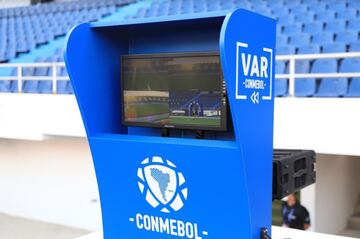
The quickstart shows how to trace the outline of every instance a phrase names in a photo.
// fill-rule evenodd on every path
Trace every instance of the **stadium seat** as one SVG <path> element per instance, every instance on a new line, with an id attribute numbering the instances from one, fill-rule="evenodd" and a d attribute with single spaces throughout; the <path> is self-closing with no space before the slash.
<path id="1" fill-rule="evenodd" d="M 323 32 L 323 25 L 325 25 L 321 22 L 316 21 L 316 22 L 305 23 L 304 26 L 304 31 L 305 33 L 314 34 Z"/>
<path id="2" fill-rule="evenodd" d="M 302 78 L 300 79 L 296 79 L 295 82 L 295 96 L 300 97 L 309 97 L 314 95 L 316 91 L 316 83 L 315 79 L 309 78 Z M 295 72 L 298 73 L 309 73 L 310 71 L 310 61 L 308 60 L 297 60 L 295 64 Z"/>
<path id="3" fill-rule="evenodd" d="M 352 42 L 354 43 L 350 43 L 350 46 L 349 51 L 352 52 L 360 52 L 360 42 Z"/>
<path id="4" fill-rule="evenodd" d="M 300 7 L 305 9 L 305 5 L 302 5 L 302 1 L 300 0 L 293 0 L 291 1 L 284 1 L 284 4 L 291 9 L 293 8 Z"/>
<path id="5" fill-rule="evenodd" d="M 305 24 L 314 22 L 315 16 L 316 15 L 312 12 L 308 11 L 307 12 L 296 14 L 295 15 L 295 21 L 299 23 L 300 22 Z"/>
<path id="6" fill-rule="evenodd" d="M 287 46 L 288 44 L 288 36 L 284 35 L 278 35 L 276 38 L 276 42 L 277 46 L 281 47 L 283 46 Z"/>
<path id="7" fill-rule="evenodd" d="M 333 43 L 334 39 L 334 34 L 330 32 L 324 32 L 320 33 L 317 33 L 312 36 L 312 43 L 315 44 L 328 44 Z"/>
<path id="8" fill-rule="evenodd" d="M 283 24 L 283 25 L 287 24 L 291 24 L 294 23 L 294 19 L 293 15 L 287 14 L 289 15 L 284 15 L 279 17 L 278 20 L 278 24 Z"/>
<path id="9" fill-rule="evenodd" d="M 346 10 L 347 9 L 347 5 L 346 1 L 340 1 L 342 2 L 338 1 L 340 2 L 330 3 L 328 4 L 328 8 L 329 10 L 333 10 L 337 12 Z"/>
<path id="10" fill-rule="evenodd" d="M 295 63 L 295 72 L 298 73 L 309 73 L 310 71 L 310 61 L 308 60 L 297 60 Z"/>
<path id="11" fill-rule="evenodd" d="M 346 30 L 346 21 L 344 20 L 338 20 L 334 21 L 331 21 L 326 23 L 325 27 L 325 31 L 330 32 L 336 33 L 337 32 L 342 32 Z"/>
<path id="12" fill-rule="evenodd" d="M 67 89 L 67 81 L 65 80 L 58 80 L 57 83 L 57 93 L 60 94 L 69 94 L 68 90 Z"/>
<path id="13" fill-rule="evenodd" d="M 286 7 L 282 5 L 278 7 L 273 6 L 271 7 L 272 9 L 273 14 L 278 17 L 282 16 L 286 16 L 289 15 L 289 9 Z"/>
<path id="14" fill-rule="evenodd" d="M 354 19 L 349 21 L 347 29 L 350 31 L 352 30 L 354 31 L 358 31 L 359 33 L 360 29 L 360 19 Z"/>
<path id="15" fill-rule="evenodd" d="M 11 88 L 10 87 L 11 81 L 9 80 L 0 80 L 0 92 L 11 92 Z"/>
<path id="16" fill-rule="evenodd" d="M 324 2 L 316 2 L 315 5 L 313 0 L 311 0 L 311 3 L 308 3 L 308 7 L 310 11 L 314 12 L 318 12 L 318 13 L 327 11 L 327 6 L 326 1 Z"/>
<path id="17" fill-rule="evenodd" d="M 360 2 L 358 1 L 348 1 L 348 8 L 359 9 L 360 9 Z"/>
<path id="18" fill-rule="evenodd" d="M 357 42 L 358 40 L 358 31 L 346 31 L 344 32 L 338 32 L 336 35 L 336 42 L 342 43 L 346 43 Z"/>
<path id="19" fill-rule="evenodd" d="M 280 97 L 287 96 L 288 94 L 288 80 L 286 79 L 276 79 L 275 82 L 275 96 Z M 285 62 L 283 61 L 277 61 L 276 64 L 276 74 L 284 74 L 286 66 Z"/>
<path id="20" fill-rule="evenodd" d="M 318 45 L 313 44 L 309 45 L 301 46 L 298 48 L 298 54 L 316 54 L 320 53 L 320 46 Z"/>
<path id="21" fill-rule="evenodd" d="M 291 35 L 300 34 L 302 31 L 302 24 L 298 23 L 297 24 L 293 24 L 285 25 L 284 28 L 283 33 L 287 35 Z"/>
<path id="22" fill-rule="evenodd" d="M 23 82 L 23 92 L 26 93 L 38 93 L 38 81 L 36 80 L 27 80 Z"/>
<path id="23" fill-rule="evenodd" d="M 330 43 L 332 44 L 327 44 L 322 47 L 322 52 L 325 53 L 341 53 L 346 52 L 346 45 L 342 43 Z"/>
<path id="24" fill-rule="evenodd" d="M 337 19 L 350 21 L 351 20 L 355 20 L 357 16 L 357 12 L 356 9 L 345 9 L 347 10 L 339 11 L 337 13 Z"/>
<path id="25" fill-rule="evenodd" d="M 348 92 L 345 96 L 348 97 L 360 97 L 360 78 L 354 78 L 350 79 L 350 80 Z"/>
<path id="26" fill-rule="evenodd" d="M 279 55 L 292 55 L 296 53 L 296 48 L 293 46 L 289 45 L 287 46 L 280 46 L 276 48 L 276 54 Z"/>
<path id="27" fill-rule="evenodd" d="M 290 7 L 290 11 L 293 15 L 297 15 L 302 14 L 308 12 L 308 8 L 307 5 L 299 3 L 295 3 L 295 5 L 294 2 L 295 1 L 288 1 L 287 4 L 292 3 L 294 4 L 294 6 L 292 7 Z"/>
<path id="28" fill-rule="evenodd" d="M 304 33 L 300 33 L 302 34 L 296 34 L 291 36 L 290 38 L 290 42 L 293 46 L 297 47 L 310 44 L 311 37 L 309 36 L 311 35 Z"/>
<path id="29" fill-rule="evenodd" d="M 295 82 L 295 96 L 298 97 L 313 97 L 316 91 L 316 80 L 313 78 L 303 78 L 301 79 L 296 79 Z"/>
<path id="30" fill-rule="evenodd" d="M 336 97 L 345 96 L 347 92 L 348 84 L 348 79 L 344 78 L 325 78 L 321 79 L 318 91 L 315 96 L 322 97 Z M 333 59 L 324 59 L 322 60 L 316 60 L 313 65 L 312 70 L 313 73 L 336 73 L 337 71 L 337 61 Z"/>
<path id="31" fill-rule="evenodd" d="M 318 12 L 316 15 L 316 17 L 317 21 L 328 22 L 333 20 L 334 18 L 335 20 L 335 15 L 336 15 L 335 11 L 329 10 L 327 10 L 323 12 Z M 315 7 L 317 7 L 316 5 Z"/>
<path id="32" fill-rule="evenodd" d="M 276 74 L 284 74 L 285 72 L 286 65 L 284 61 L 276 61 L 276 63 L 275 70 Z"/>
<path id="33" fill-rule="evenodd" d="M 39 86 L 38 84 L 39 92 L 40 93 L 48 93 L 46 94 L 52 93 L 52 80 L 41 80 L 43 81 L 39 81 Z M 45 59 L 45 62 L 51 63 L 52 62 L 56 62 L 58 57 L 52 56 Z M 46 76 L 52 76 L 53 72 L 51 67 L 47 67 L 46 70 Z"/>
<path id="34" fill-rule="evenodd" d="M 340 66 L 340 72 L 344 73 L 353 72 L 360 72 L 360 59 L 358 58 L 348 58 L 343 60 Z M 360 97 L 360 78 L 351 78 L 350 81 L 349 88 L 347 94 L 344 96 L 351 97 Z"/>

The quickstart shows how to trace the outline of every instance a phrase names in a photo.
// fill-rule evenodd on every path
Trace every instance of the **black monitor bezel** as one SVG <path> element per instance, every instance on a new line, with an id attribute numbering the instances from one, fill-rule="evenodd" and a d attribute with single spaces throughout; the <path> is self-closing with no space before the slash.
<path id="1" fill-rule="evenodd" d="M 126 126 L 143 127 L 166 129 L 182 129 L 195 130 L 218 131 L 227 131 L 228 119 L 228 102 L 225 89 L 223 97 L 226 100 L 225 105 L 222 105 L 221 109 L 220 126 L 218 127 L 214 127 L 208 126 L 200 127 L 188 125 L 163 125 L 141 122 L 130 122 L 125 120 L 124 107 L 124 93 L 123 86 L 124 82 L 123 72 L 121 69 L 124 61 L 128 59 L 146 59 L 153 58 L 176 57 L 194 57 L 215 56 L 219 57 L 219 62 L 220 72 L 219 77 L 224 83 L 224 79 L 221 64 L 220 56 L 218 52 L 184 52 L 180 53 L 169 53 L 147 54 L 137 54 L 121 55 L 120 64 L 120 78 L 121 104 L 121 117 L 122 125 Z"/>

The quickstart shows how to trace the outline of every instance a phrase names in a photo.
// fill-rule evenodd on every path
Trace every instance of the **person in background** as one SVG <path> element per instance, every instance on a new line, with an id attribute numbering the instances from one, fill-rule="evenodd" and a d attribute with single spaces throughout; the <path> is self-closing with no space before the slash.
<path id="1" fill-rule="evenodd" d="M 293 228 L 294 229 L 307 230 L 310 226 L 310 218 L 309 213 L 305 207 L 304 207 L 299 203 L 297 198 L 295 194 L 290 194 L 287 199 L 287 201 L 283 203 L 282 207 L 283 227 Z"/>

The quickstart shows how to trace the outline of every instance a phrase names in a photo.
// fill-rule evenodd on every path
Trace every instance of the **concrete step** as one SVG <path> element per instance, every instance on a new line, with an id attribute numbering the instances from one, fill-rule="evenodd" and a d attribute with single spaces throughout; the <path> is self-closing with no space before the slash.
<path id="1" fill-rule="evenodd" d="M 356 238 L 360 238 L 360 231 L 356 230 L 352 230 L 349 229 L 345 230 L 338 235 L 349 237 Z"/>
<path id="2" fill-rule="evenodd" d="M 356 230 L 360 231 L 360 216 L 353 216 L 349 219 L 348 224 L 348 229 L 355 230 Z"/>

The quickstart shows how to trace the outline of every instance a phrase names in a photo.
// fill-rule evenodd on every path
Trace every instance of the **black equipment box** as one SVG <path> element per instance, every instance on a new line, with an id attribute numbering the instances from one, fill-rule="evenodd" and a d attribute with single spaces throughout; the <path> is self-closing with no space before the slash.
<path id="1" fill-rule="evenodd" d="M 315 156 L 315 152 L 311 150 L 296 150 L 274 149 L 273 154 L 273 191 L 272 196 L 273 200 L 277 199 L 279 200 L 287 196 L 300 190 L 305 187 L 315 183 L 316 179 L 316 166 L 315 168 L 316 161 Z"/>

